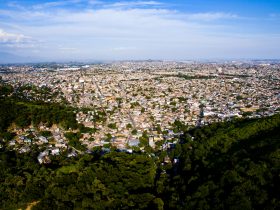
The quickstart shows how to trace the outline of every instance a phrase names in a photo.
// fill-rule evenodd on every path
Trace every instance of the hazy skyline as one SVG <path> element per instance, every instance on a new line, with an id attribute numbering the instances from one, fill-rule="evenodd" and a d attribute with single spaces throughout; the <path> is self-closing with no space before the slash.
<path id="1" fill-rule="evenodd" d="M 34 59 L 45 61 L 77 60 L 75 61 L 92 60 L 155 59 L 175 60 L 194 59 L 263 58 L 279 58 L 280 28 L 280 2 L 276 0 L 233 0 L 229 1 L 215 0 L 207 1 L 203 0 L 169 1 L 110 1 L 88 0 L 48 1 L 29 0 L 15 1 L 0 0 L 0 53 L 11 53 L 23 57 L 28 61 Z"/>

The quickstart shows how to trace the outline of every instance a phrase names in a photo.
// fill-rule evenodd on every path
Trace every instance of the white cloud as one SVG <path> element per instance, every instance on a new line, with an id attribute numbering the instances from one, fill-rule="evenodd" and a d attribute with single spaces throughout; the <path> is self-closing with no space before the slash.
<path id="1" fill-rule="evenodd" d="M 155 6 L 159 6 L 163 5 L 163 3 L 155 1 L 120 1 L 122 2 L 118 2 L 111 4 L 107 5 L 110 7 L 138 7 Z"/>
<path id="2" fill-rule="evenodd" d="M 80 3 L 82 1 L 80 0 L 66 0 L 62 1 L 57 1 L 49 2 L 38 4 L 32 6 L 33 9 L 38 10 L 47 9 L 52 7 L 56 7 L 68 5 Z"/>
<path id="3" fill-rule="evenodd" d="M 25 8 L 25 7 L 14 1 L 9 1 L 11 2 L 8 2 L 7 6 L 12 8 L 17 9 L 24 10 Z"/>
<path id="4" fill-rule="evenodd" d="M 191 20 L 206 21 L 210 21 L 230 19 L 235 19 L 239 18 L 239 16 L 235 14 L 229 13 L 218 12 L 214 13 L 199 13 L 191 14 L 187 15 L 187 18 Z"/>
<path id="5" fill-rule="evenodd" d="M 50 2 L 39 4 L 33 6 L 33 9 L 38 10 L 46 9 L 50 7 L 52 7 L 63 6 L 67 4 L 67 2 L 57 1 L 55 2 Z"/>
<path id="6" fill-rule="evenodd" d="M 27 37 L 33 37 L 37 40 L 42 40 L 41 42 L 35 41 L 25 44 L 19 44 L 22 53 L 33 53 L 36 47 L 44 57 L 51 59 L 82 59 L 144 59 L 148 58 L 165 59 L 183 59 L 195 57 L 223 56 L 238 55 L 242 57 L 245 51 L 255 53 L 258 47 L 265 47 L 259 43 L 267 43 L 266 48 L 274 51 L 275 42 L 280 41 L 278 36 L 269 42 L 266 38 L 259 38 L 250 34 L 244 38 L 244 35 L 239 36 L 241 28 L 237 25 L 226 24 L 222 25 L 218 24 L 221 20 L 234 20 L 239 21 L 240 17 L 236 14 L 220 12 L 195 13 L 190 14 L 160 7 L 162 3 L 155 1 L 122 1 L 115 3 L 107 3 L 97 0 L 74 0 L 71 2 L 81 5 L 85 2 L 92 5 L 100 5 L 95 7 L 89 6 L 79 10 L 71 10 L 59 7 L 64 1 L 51 2 L 51 4 L 44 4 L 40 6 L 22 10 L 6 10 L 5 14 L 8 18 L 5 25 L 0 23 L 0 27 L 8 31 L 10 25 L 19 25 L 18 33 L 8 33 L 0 30 L 0 43 L 6 36 L 5 40 L 28 40 Z M 48 6 L 48 10 L 43 8 Z M 13 45 L 9 44 L 10 49 Z M 12 31 L 16 31 L 15 27 Z"/>
<path id="7" fill-rule="evenodd" d="M 36 40 L 29 36 L 24 35 L 19 33 L 13 33 L 7 32 L 0 28 L 0 47 L 1 51 L 6 51 L 4 50 L 12 51 L 16 51 L 21 50 L 19 51 L 24 51 L 24 54 L 28 53 L 31 50 L 38 49 L 36 48 L 41 48 L 44 46 L 42 41 Z"/>
<path id="8" fill-rule="evenodd" d="M 29 39 L 31 38 L 29 37 L 28 37 L 22 34 L 16 34 L 5 32 L 4 30 L 0 29 L 0 44 L 1 42 L 4 43 L 18 43 L 23 42 Z"/>

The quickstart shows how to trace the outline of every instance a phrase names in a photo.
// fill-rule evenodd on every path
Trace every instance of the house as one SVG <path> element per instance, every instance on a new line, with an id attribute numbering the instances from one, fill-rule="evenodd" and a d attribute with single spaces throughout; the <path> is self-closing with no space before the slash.
<path id="1" fill-rule="evenodd" d="M 150 147 L 155 148 L 154 137 L 155 136 L 151 135 L 149 137 L 149 145 Z"/>
<path id="2" fill-rule="evenodd" d="M 30 151 L 31 150 L 30 147 L 26 146 L 24 147 L 23 147 L 19 149 L 19 153 L 25 153 Z"/>
<path id="3" fill-rule="evenodd" d="M 24 138 L 23 142 L 26 143 L 31 144 L 32 142 L 32 140 L 28 138 Z"/>
<path id="4" fill-rule="evenodd" d="M 166 164 L 171 163 L 171 161 L 169 157 L 170 156 L 165 156 L 162 164 Z"/>
<path id="5" fill-rule="evenodd" d="M 44 143 L 48 143 L 48 142 L 47 138 L 43 136 L 40 136 L 38 137 L 40 142 Z"/>
<path id="6" fill-rule="evenodd" d="M 133 150 L 131 149 L 127 149 L 126 152 L 130 154 L 134 153 L 133 152 Z"/>
<path id="7" fill-rule="evenodd" d="M 174 158 L 173 162 L 174 164 L 179 163 L 179 159 L 178 158 Z"/>
<path id="8" fill-rule="evenodd" d="M 59 155 L 60 149 L 55 147 L 56 148 L 51 148 L 50 150 L 52 155 Z"/>
<path id="9" fill-rule="evenodd" d="M 10 142 L 8 143 L 10 146 L 14 146 L 16 143 L 16 141 L 14 140 L 10 140 L 12 141 L 8 141 Z"/>
<path id="10" fill-rule="evenodd" d="M 51 163 L 49 161 L 51 160 L 48 158 L 49 152 L 49 150 L 44 150 L 46 151 L 41 152 L 38 156 L 37 158 L 39 163 L 41 164 L 44 163 Z"/>
<path id="11" fill-rule="evenodd" d="M 76 157 L 77 155 L 76 151 L 72 150 L 74 151 L 72 151 L 66 155 L 68 156 L 66 157 Z"/>
<path id="12" fill-rule="evenodd" d="M 19 139 L 23 141 L 27 138 L 24 136 L 19 136 Z"/>
<path id="13" fill-rule="evenodd" d="M 128 144 L 130 147 L 134 146 L 138 146 L 140 142 L 139 141 L 138 139 L 130 139 L 128 140 Z"/>

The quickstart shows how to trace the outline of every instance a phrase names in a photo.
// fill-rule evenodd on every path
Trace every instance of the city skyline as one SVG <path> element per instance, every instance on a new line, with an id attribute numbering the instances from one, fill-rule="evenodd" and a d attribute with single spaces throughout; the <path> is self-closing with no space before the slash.
<path id="1" fill-rule="evenodd" d="M 23 1 L 9 1 L 3 0 L 0 6 L 0 53 L 9 55 L 10 54 L 23 61 L 60 61 L 117 60 L 130 60 L 153 59 L 174 60 L 197 59 L 233 59 L 266 58 L 279 59 L 280 30 L 280 3 L 272 0 L 268 1 L 223 1 L 217 0 L 208 2 L 200 0 L 196 1 L 108 1 L 86 0 L 50 1 L 27 0 Z"/>

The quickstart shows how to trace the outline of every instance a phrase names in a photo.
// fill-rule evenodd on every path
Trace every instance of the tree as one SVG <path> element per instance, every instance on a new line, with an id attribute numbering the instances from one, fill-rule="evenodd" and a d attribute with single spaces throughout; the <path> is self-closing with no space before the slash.
<path id="1" fill-rule="evenodd" d="M 117 129 L 116 123 L 111 123 L 107 125 L 109 126 L 108 127 L 112 129 Z"/>
<path id="2" fill-rule="evenodd" d="M 132 126 L 129 122 L 126 126 L 127 129 L 131 129 L 132 127 Z"/>
<path id="3" fill-rule="evenodd" d="M 132 135 L 136 135 L 137 134 L 137 130 L 135 129 L 133 129 L 131 133 Z"/>

